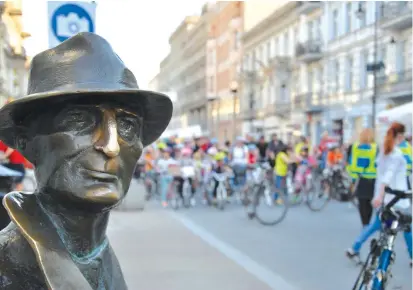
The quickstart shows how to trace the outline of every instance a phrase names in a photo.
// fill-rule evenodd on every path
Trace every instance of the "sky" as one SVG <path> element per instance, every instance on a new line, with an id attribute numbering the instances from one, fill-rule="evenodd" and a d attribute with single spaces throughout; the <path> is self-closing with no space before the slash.
<path id="1" fill-rule="evenodd" d="M 136 76 L 140 88 L 147 88 L 149 82 L 157 73 L 159 69 L 159 64 L 169 51 L 169 37 L 187 15 L 200 14 L 202 6 L 207 0 L 181 0 L 177 1 L 163 0 L 98 0 L 96 14 L 96 33 L 107 39 L 120 57 Z M 24 42 L 28 55 L 34 55 L 48 48 L 48 26 L 47 0 L 23 0 L 23 28 L 33 36 Z"/>

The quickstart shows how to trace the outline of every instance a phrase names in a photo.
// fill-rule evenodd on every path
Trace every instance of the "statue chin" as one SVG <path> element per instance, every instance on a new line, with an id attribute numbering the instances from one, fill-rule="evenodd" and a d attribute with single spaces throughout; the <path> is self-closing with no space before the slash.
<path id="1" fill-rule="evenodd" d="M 101 185 L 95 185 L 88 188 L 87 189 L 85 193 L 84 199 L 91 203 L 104 206 L 111 207 L 116 205 L 122 200 L 125 195 L 121 190 L 110 187 Z"/>

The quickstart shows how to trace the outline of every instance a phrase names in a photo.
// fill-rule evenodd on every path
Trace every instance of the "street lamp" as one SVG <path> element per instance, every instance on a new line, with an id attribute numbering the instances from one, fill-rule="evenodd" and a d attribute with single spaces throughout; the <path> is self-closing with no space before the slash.
<path id="1" fill-rule="evenodd" d="M 382 61 L 378 62 L 378 40 L 379 10 L 377 6 L 375 10 L 374 34 L 374 48 L 373 63 L 366 66 L 367 71 L 373 73 L 373 84 L 372 107 L 372 127 L 375 131 L 376 108 L 377 88 L 377 72 L 385 67 Z M 366 11 L 363 7 L 363 2 L 359 2 L 358 9 L 356 13 L 357 18 L 361 19 L 361 17 L 365 16 Z M 378 4 L 381 5 L 383 4 Z"/>
<path id="2" fill-rule="evenodd" d="M 230 90 L 232 94 L 233 98 L 233 114 L 232 118 L 233 126 L 233 140 L 235 140 L 237 134 L 236 133 L 236 101 L 238 89 L 238 82 L 236 81 L 232 81 L 230 85 Z"/>

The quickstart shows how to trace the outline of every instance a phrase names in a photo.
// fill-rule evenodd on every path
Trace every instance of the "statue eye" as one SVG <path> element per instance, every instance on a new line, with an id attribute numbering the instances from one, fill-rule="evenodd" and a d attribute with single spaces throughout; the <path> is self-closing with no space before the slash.
<path id="1" fill-rule="evenodd" d="M 117 127 L 119 136 L 126 141 L 133 141 L 135 137 L 138 137 L 140 132 L 140 124 L 138 118 L 130 116 L 118 116 L 117 119 Z"/>
<path id="2" fill-rule="evenodd" d="M 95 112 L 88 110 L 85 108 L 72 108 L 74 109 L 69 109 L 62 112 L 57 116 L 57 128 L 62 131 L 82 131 L 87 129 L 94 128 L 96 124 L 96 116 Z"/>

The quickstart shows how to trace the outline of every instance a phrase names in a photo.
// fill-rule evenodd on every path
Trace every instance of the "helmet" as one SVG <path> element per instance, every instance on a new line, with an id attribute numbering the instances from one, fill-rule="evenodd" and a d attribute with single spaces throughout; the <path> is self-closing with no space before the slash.
<path id="1" fill-rule="evenodd" d="M 192 154 L 192 150 L 190 148 L 186 147 L 182 149 L 181 154 L 185 156 L 191 155 Z"/>
<path id="2" fill-rule="evenodd" d="M 218 153 L 214 155 L 214 160 L 219 161 L 220 161 L 224 160 L 226 156 L 224 152 L 218 152 Z"/>
<path id="3" fill-rule="evenodd" d="M 208 149 L 207 152 L 208 155 L 215 156 L 218 152 L 216 148 L 214 147 L 212 147 Z"/>
<path id="4" fill-rule="evenodd" d="M 157 148 L 160 150 L 162 150 L 166 148 L 167 146 L 165 142 L 160 142 L 157 144 Z"/>

